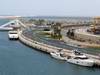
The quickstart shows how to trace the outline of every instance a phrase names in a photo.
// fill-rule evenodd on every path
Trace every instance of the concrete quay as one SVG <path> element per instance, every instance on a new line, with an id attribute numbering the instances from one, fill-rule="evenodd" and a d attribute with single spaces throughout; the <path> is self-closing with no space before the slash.
<path id="1" fill-rule="evenodd" d="M 19 32 L 19 40 L 25 44 L 32 47 L 40 50 L 48 53 L 61 49 L 53 46 L 52 46 L 42 43 L 38 42 L 34 40 L 32 40 L 28 38 L 21 34 L 23 32 Z"/>
<path id="2" fill-rule="evenodd" d="M 69 55 L 73 56 L 72 50 L 63 49 L 58 47 L 53 46 L 42 43 L 38 42 L 34 40 L 32 40 L 28 38 L 22 34 L 22 31 L 19 31 L 18 35 L 19 33 L 19 40 L 25 44 L 33 48 L 35 48 L 41 51 L 48 53 L 53 52 L 58 50 L 62 50 L 65 54 L 69 56 Z M 95 61 L 94 65 L 100 67 L 100 57 L 98 56 L 93 55 L 89 54 L 86 54 L 87 56 L 91 58 Z"/>

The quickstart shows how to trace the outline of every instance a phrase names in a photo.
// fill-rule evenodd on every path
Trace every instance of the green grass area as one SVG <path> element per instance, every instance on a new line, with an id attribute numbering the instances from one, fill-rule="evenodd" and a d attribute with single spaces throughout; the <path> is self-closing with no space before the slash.
<path id="1" fill-rule="evenodd" d="M 62 36 L 54 36 L 51 34 L 47 33 L 43 31 L 42 33 L 42 31 L 38 33 L 40 34 L 40 35 L 47 38 L 57 39 L 57 40 L 62 38 Z"/>
<path id="2" fill-rule="evenodd" d="M 33 30 L 33 34 L 34 32 L 40 35 L 41 37 L 53 39 L 59 40 L 63 39 L 62 38 L 61 34 L 60 36 L 55 36 L 46 31 L 38 30 Z"/>
<path id="3" fill-rule="evenodd" d="M 38 31 L 40 32 L 38 34 L 44 37 L 50 38 L 52 36 L 50 34 L 42 31 Z"/>
<path id="4" fill-rule="evenodd" d="M 51 35 L 51 38 L 58 39 L 60 40 L 62 38 L 61 34 L 60 36 L 57 36 Z"/>

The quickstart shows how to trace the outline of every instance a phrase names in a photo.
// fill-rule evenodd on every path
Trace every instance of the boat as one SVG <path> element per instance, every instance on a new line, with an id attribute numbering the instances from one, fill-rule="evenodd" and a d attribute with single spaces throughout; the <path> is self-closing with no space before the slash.
<path id="1" fill-rule="evenodd" d="M 13 30 L 13 28 L 11 27 L 0 27 L 0 31 L 6 31 Z"/>
<path id="2" fill-rule="evenodd" d="M 65 54 L 63 53 L 65 52 L 59 51 L 51 52 L 50 54 L 53 58 L 61 60 L 64 60 L 70 63 L 71 63 L 82 66 L 92 67 L 94 64 L 94 60 L 88 57 L 84 54 L 76 50 L 74 50 L 70 56 L 69 56 Z"/>
<path id="3" fill-rule="evenodd" d="M 61 60 L 66 60 L 67 58 L 62 52 L 54 51 L 56 52 L 51 52 L 50 54 L 53 58 Z"/>
<path id="4" fill-rule="evenodd" d="M 94 64 L 94 60 L 88 57 L 84 54 L 79 52 L 74 52 L 74 55 L 72 56 L 68 56 L 67 58 L 67 62 L 79 65 L 83 66 L 87 66 L 92 67 Z"/>
<path id="5" fill-rule="evenodd" d="M 18 38 L 18 32 L 16 31 L 9 31 L 8 33 L 8 37 L 10 40 L 14 40 L 12 39 L 17 40 Z"/>

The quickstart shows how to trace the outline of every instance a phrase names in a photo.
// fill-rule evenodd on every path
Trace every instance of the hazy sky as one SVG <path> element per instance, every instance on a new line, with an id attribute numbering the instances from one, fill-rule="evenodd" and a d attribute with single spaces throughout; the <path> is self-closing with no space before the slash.
<path id="1" fill-rule="evenodd" d="M 0 15 L 14 15 L 29 16 L 100 16 L 100 0 L 0 0 Z"/>

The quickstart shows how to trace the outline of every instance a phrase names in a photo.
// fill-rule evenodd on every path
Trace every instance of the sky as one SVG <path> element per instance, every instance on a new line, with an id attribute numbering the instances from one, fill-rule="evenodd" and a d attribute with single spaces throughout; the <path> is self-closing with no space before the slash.
<path id="1" fill-rule="evenodd" d="M 0 0 L 0 15 L 10 15 L 25 16 L 100 16 L 100 0 Z"/>

